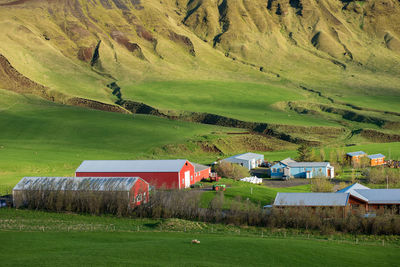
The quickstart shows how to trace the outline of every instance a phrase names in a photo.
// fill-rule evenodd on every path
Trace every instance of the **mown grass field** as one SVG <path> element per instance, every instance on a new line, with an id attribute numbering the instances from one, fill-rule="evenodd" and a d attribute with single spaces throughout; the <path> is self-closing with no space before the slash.
<path id="1" fill-rule="evenodd" d="M 350 264 L 356 266 L 396 266 L 398 261 L 398 241 L 385 236 L 386 242 L 382 243 L 383 237 L 370 238 L 359 236 L 356 242 L 354 237 L 342 235 L 318 236 L 303 235 L 295 232 L 273 233 L 265 229 L 232 227 L 228 226 L 175 220 L 147 220 L 101 217 L 83 215 L 48 213 L 44 212 L 2 209 L 0 213 L 0 239 L 6 242 L 0 242 L 1 266 L 31 265 L 38 266 L 70 266 L 85 265 L 108 266 L 112 265 L 169 266 L 286 266 L 295 264 L 297 266 L 320 266 L 322 261 L 326 266 L 341 266 Z M 190 244 L 192 239 L 197 239 L 202 242 L 197 245 Z M 264 234 L 259 233 L 263 230 Z"/>

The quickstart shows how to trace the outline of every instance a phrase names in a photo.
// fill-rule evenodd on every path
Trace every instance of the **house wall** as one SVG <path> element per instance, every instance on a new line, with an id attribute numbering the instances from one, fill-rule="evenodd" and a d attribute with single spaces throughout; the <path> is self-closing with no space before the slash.
<path id="1" fill-rule="evenodd" d="M 282 178 L 284 174 L 284 168 L 287 166 L 283 164 L 279 162 L 279 163 L 276 164 L 272 166 L 270 170 L 271 170 L 271 178 Z"/>
<path id="2" fill-rule="evenodd" d="M 211 169 L 212 168 L 207 168 L 207 169 L 197 172 L 196 171 L 195 178 L 195 183 L 201 181 L 202 179 L 206 179 L 210 177 Z"/>
<path id="3" fill-rule="evenodd" d="M 368 210 L 368 204 L 367 202 L 354 197 L 351 194 L 348 201 L 348 209 L 352 211 L 353 212 L 359 211 L 362 212 L 367 212 Z"/>
<path id="4" fill-rule="evenodd" d="M 384 162 L 384 158 L 379 158 L 375 159 L 371 159 L 370 161 L 370 165 L 373 166 L 377 166 L 382 165 L 386 162 Z"/>
<path id="5" fill-rule="evenodd" d="M 360 163 L 361 159 L 362 158 L 366 156 L 365 153 L 364 155 L 352 156 L 347 155 L 347 159 L 352 162 L 355 163 Z"/>
<path id="6" fill-rule="evenodd" d="M 132 207 L 140 205 L 149 201 L 149 184 L 144 181 L 140 179 L 138 179 L 133 187 L 131 188 L 130 193 L 130 203 Z"/>
<path id="7" fill-rule="evenodd" d="M 238 164 L 250 170 L 253 168 L 252 163 L 253 160 L 254 162 L 254 168 L 258 167 L 262 164 L 264 160 L 264 156 L 262 156 L 249 160 L 245 160 L 236 158 L 224 159 L 224 161 L 232 163 Z"/>
<path id="8" fill-rule="evenodd" d="M 291 177 L 300 178 L 307 178 L 307 176 L 307 172 L 311 173 L 309 178 L 313 178 L 321 176 L 326 177 L 327 177 L 327 168 L 325 167 L 291 167 L 290 170 L 290 175 Z"/>
<path id="9" fill-rule="evenodd" d="M 186 171 L 190 171 L 190 185 L 194 184 L 195 183 L 194 170 L 194 166 L 189 162 L 187 160 L 179 173 L 179 178 L 180 188 L 183 189 L 185 188 L 185 173 Z"/>

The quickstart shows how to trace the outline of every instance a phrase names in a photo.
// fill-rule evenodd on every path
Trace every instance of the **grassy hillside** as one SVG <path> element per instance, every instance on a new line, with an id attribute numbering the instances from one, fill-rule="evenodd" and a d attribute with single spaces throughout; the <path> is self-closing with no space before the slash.
<path id="1" fill-rule="evenodd" d="M 153 149 L 168 144 L 177 144 L 206 135 L 222 135 L 226 132 L 235 132 L 233 129 L 173 121 L 145 115 L 130 115 L 89 110 L 83 108 L 69 107 L 42 100 L 37 97 L 19 95 L 0 90 L 0 126 L 2 130 L 0 136 L 0 185 L 14 185 L 22 176 L 47 175 L 73 175 L 75 170 L 82 160 L 89 159 L 124 159 L 153 158 Z M 184 157 L 187 155 L 182 151 L 178 151 L 168 157 Z"/>

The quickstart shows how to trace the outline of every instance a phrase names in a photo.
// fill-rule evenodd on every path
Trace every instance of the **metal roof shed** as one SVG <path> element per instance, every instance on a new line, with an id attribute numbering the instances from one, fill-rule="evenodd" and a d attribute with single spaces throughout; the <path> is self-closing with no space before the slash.
<path id="1" fill-rule="evenodd" d="M 368 204 L 400 204 L 400 189 L 355 189 L 355 191 L 367 199 L 368 199 Z"/>
<path id="2" fill-rule="evenodd" d="M 336 206 L 339 207 L 343 207 L 347 206 L 349 197 L 349 193 L 278 193 L 276 197 L 274 202 L 274 206 L 293 206 L 316 207 L 332 207 Z"/>
<path id="3" fill-rule="evenodd" d="M 250 170 L 259 166 L 263 163 L 264 159 L 264 155 L 260 154 L 252 153 L 248 152 L 250 153 L 246 153 L 237 155 L 224 159 L 223 161 L 238 164 Z"/>

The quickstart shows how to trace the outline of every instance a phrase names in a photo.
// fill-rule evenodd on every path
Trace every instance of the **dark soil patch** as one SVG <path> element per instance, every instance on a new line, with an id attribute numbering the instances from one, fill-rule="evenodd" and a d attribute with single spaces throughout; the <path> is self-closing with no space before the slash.
<path id="1" fill-rule="evenodd" d="M 185 48 L 185 49 L 190 55 L 194 56 L 196 55 L 193 43 L 192 42 L 188 37 L 178 34 L 172 31 L 169 31 L 169 39 L 180 45 Z"/>
<path id="2" fill-rule="evenodd" d="M 93 47 L 81 47 L 79 48 L 77 56 L 79 60 L 86 62 L 91 62 L 95 48 L 95 46 L 91 46 Z"/>

